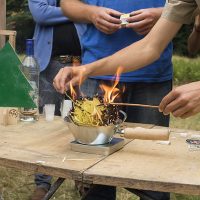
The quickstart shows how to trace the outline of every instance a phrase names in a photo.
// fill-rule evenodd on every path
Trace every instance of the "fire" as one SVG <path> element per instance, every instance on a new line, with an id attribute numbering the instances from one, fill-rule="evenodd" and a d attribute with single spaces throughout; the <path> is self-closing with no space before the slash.
<path id="1" fill-rule="evenodd" d="M 116 74 L 115 75 L 115 80 L 113 86 L 109 86 L 102 84 L 101 83 L 100 87 L 104 92 L 104 98 L 103 98 L 105 103 L 109 103 L 114 102 L 114 101 L 119 94 L 120 94 L 120 90 L 116 87 L 118 85 L 120 78 L 120 76 L 122 72 L 122 67 L 119 67 L 117 70 Z M 123 92 L 124 90 L 126 88 L 123 88 Z"/>
<path id="2" fill-rule="evenodd" d="M 115 75 L 114 84 L 111 86 L 106 85 L 102 84 L 100 84 L 100 87 L 103 92 L 104 92 L 103 99 L 104 103 L 109 103 L 114 102 L 114 101 L 119 94 L 120 94 L 120 90 L 117 86 L 119 82 L 121 73 L 122 73 L 122 67 L 118 67 L 117 71 Z M 76 91 L 70 81 L 70 90 L 71 96 L 73 100 L 76 100 L 77 96 L 78 96 L 77 91 Z M 80 96 L 80 89 L 81 81 L 80 79 L 79 88 L 79 92 L 78 92 Z M 122 89 L 122 92 L 124 92 L 125 88 L 124 86 Z M 84 98 L 85 95 L 81 93 L 81 94 Z"/>
<path id="3" fill-rule="evenodd" d="M 70 91 L 72 99 L 75 100 L 77 96 L 77 94 L 73 86 L 72 85 L 71 81 L 70 84 Z"/>

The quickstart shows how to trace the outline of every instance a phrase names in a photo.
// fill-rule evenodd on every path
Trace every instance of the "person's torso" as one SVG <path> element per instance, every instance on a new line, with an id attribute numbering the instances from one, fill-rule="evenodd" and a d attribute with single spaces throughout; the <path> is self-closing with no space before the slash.
<path id="1" fill-rule="evenodd" d="M 84 31 L 85 29 L 85 25 L 83 24 L 75 24 L 75 26 L 70 22 L 67 19 L 63 14 L 59 14 L 56 10 L 55 16 L 58 15 L 58 19 L 62 22 L 57 21 L 53 23 L 61 27 L 55 31 L 55 29 L 53 25 L 47 25 L 36 23 L 34 34 L 33 38 L 35 39 L 35 56 L 37 59 L 40 66 L 40 71 L 43 71 L 48 65 L 52 56 L 52 50 L 53 52 L 54 50 L 53 55 L 65 54 L 80 55 L 80 48 L 79 39 Z M 57 6 L 57 0 L 46 0 L 46 4 L 53 7 Z M 63 26 L 63 23 L 69 23 L 68 27 L 73 31 L 68 34 L 68 28 L 65 27 L 67 26 Z M 57 40 L 55 44 L 55 38 L 52 38 L 55 36 L 54 31 L 59 36 L 62 32 L 62 36 L 58 37 L 56 35 Z M 66 41 L 66 38 L 68 43 L 62 41 L 63 37 Z M 74 45 L 72 44 L 75 39 L 76 41 L 75 45 Z M 58 49 L 53 49 L 56 47 Z M 77 36 L 77 32 L 78 34 L 78 39 Z M 72 36 L 75 34 L 75 37 Z"/>
<path id="2" fill-rule="evenodd" d="M 109 35 L 103 33 L 96 29 L 94 25 L 88 23 L 86 31 L 82 37 L 81 41 L 83 50 L 82 55 L 83 64 L 90 63 L 97 60 L 108 56 L 129 45 L 143 38 L 144 36 L 139 35 L 131 29 L 122 28 L 113 34 Z M 158 61 L 142 69 L 132 72 L 126 73 L 121 75 L 121 81 L 130 82 L 158 82 L 168 80 L 172 78 L 172 65 L 171 61 L 172 49 L 171 43 L 166 49 Z M 123 13 L 129 13 L 141 9 L 148 8 L 152 8 L 163 7 L 165 3 L 165 0 L 118 0 L 85 0 L 85 3 L 114 9 Z M 110 76 L 100 76 L 99 79 L 111 80 L 114 77 Z M 135 52 L 130 52 L 130 56 L 133 53 Z"/>
<path id="3" fill-rule="evenodd" d="M 65 55 L 71 55 L 80 56 L 81 54 L 81 49 L 77 32 L 73 22 L 72 21 L 68 21 L 66 22 L 60 23 L 53 26 L 53 42 L 52 53 L 52 57 L 56 56 Z M 57 0 L 57 7 L 60 7 L 60 0 Z"/>

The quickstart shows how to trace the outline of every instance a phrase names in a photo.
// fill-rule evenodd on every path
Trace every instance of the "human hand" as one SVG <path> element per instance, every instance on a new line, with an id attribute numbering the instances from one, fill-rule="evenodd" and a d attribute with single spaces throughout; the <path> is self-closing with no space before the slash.
<path id="1" fill-rule="evenodd" d="M 164 115 L 167 115 L 171 113 L 173 114 L 173 116 L 182 118 L 184 119 L 191 116 L 196 114 L 196 113 L 200 112 L 200 80 L 199 82 L 195 82 L 188 84 L 180 86 L 172 90 L 169 94 L 164 97 L 159 106 L 159 110 L 161 113 L 162 111 Z"/>
<path id="2" fill-rule="evenodd" d="M 91 16 L 91 20 L 93 24 L 94 24 L 97 29 L 106 34 L 111 34 L 115 32 L 119 29 L 121 28 L 121 22 L 119 18 L 122 13 L 119 12 L 115 10 L 109 8 L 99 7 L 94 7 L 93 9 L 93 13 Z"/>
<path id="3" fill-rule="evenodd" d="M 70 89 L 70 85 L 74 86 L 79 85 L 81 85 L 83 81 L 87 78 L 87 71 L 85 67 L 84 66 L 80 66 L 72 67 L 67 66 L 63 68 L 59 70 L 59 71 L 55 77 L 53 81 L 53 85 L 57 92 L 59 92 L 63 94 L 68 90 Z"/>
<path id="4" fill-rule="evenodd" d="M 148 9 L 143 9 L 135 11 L 131 13 L 130 14 L 130 18 L 127 19 L 128 23 L 129 22 L 126 26 L 126 28 L 131 28 L 136 32 L 141 35 L 144 35 L 148 33 L 155 24 L 160 17 L 162 12 L 162 8 L 146 8 Z"/>

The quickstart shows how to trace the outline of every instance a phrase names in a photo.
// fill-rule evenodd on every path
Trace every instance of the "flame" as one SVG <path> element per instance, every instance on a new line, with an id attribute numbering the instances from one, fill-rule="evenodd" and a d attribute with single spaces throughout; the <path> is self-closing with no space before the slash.
<path id="1" fill-rule="evenodd" d="M 122 74 L 123 69 L 122 67 L 118 67 L 117 71 L 114 77 L 114 84 L 111 86 L 106 85 L 102 84 L 100 84 L 100 87 L 101 89 L 104 93 L 103 100 L 105 103 L 109 103 L 113 102 L 120 93 L 120 89 L 116 87 L 118 85 L 120 78 L 121 72 Z M 70 93 L 73 100 L 77 100 L 76 99 L 78 95 L 71 82 L 70 83 Z M 80 77 L 79 84 L 79 94 L 80 96 L 80 92 L 83 97 L 86 96 L 81 92 L 80 88 L 80 87 L 82 80 Z M 122 92 L 126 91 L 125 90 L 125 85 L 122 89 Z"/>
<path id="2" fill-rule="evenodd" d="M 77 96 L 77 94 L 73 86 L 72 85 L 71 80 L 70 83 L 70 91 L 72 99 L 75 100 Z"/>
<path id="3" fill-rule="evenodd" d="M 109 86 L 102 84 L 100 84 L 100 88 L 104 91 L 104 101 L 105 103 L 109 103 L 114 102 L 114 101 L 119 94 L 120 94 L 120 90 L 116 87 L 118 85 L 120 78 L 120 76 L 122 72 L 122 67 L 118 67 L 117 71 L 115 75 L 115 78 L 113 86 Z M 123 92 L 124 90 L 126 88 L 123 88 Z"/>

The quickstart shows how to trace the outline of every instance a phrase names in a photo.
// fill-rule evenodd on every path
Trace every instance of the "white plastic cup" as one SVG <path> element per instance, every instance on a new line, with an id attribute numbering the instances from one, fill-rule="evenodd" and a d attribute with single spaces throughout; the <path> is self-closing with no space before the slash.
<path id="1" fill-rule="evenodd" d="M 55 104 L 45 104 L 44 107 L 44 112 L 46 121 L 53 121 L 54 119 L 55 108 Z"/>
<path id="2" fill-rule="evenodd" d="M 62 118 L 64 119 L 68 114 L 72 107 L 72 101 L 70 100 L 63 100 L 61 104 L 61 110 L 60 108 Z"/>

